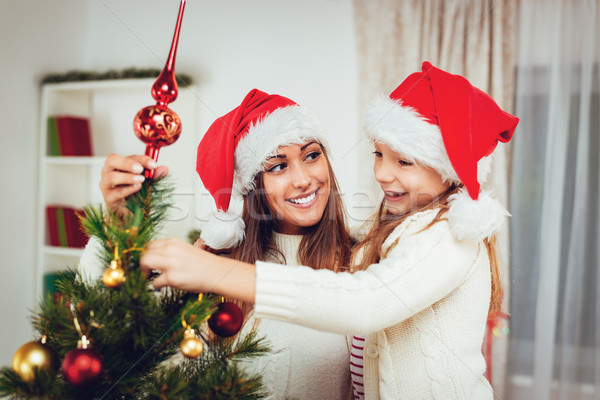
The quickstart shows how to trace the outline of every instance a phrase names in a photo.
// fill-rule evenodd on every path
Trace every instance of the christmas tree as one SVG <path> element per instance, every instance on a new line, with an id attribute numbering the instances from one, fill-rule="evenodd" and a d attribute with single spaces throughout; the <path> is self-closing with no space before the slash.
<path id="1" fill-rule="evenodd" d="M 150 277 L 146 277 L 139 268 L 139 258 L 146 244 L 156 237 L 171 203 L 171 188 L 167 182 L 148 179 L 140 191 L 127 199 L 126 206 L 128 211 L 124 217 L 104 211 L 102 206 L 85 208 L 85 216 L 80 217 L 87 234 L 102 242 L 103 252 L 99 255 L 108 267 L 100 279 L 87 279 L 74 270 L 64 274 L 58 282 L 59 295 L 46 295 L 33 315 L 32 322 L 41 340 L 26 343 L 16 351 L 12 367 L 0 368 L 0 395 L 18 399 L 256 399 L 264 397 L 260 376 L 246 376 L 237 361 L 263 355 L 268 349 L 254 333 L 235 337 L 243 318 L 239 310 L 216 296 L 206 296 L 175 290 L 153 291 Z"/>

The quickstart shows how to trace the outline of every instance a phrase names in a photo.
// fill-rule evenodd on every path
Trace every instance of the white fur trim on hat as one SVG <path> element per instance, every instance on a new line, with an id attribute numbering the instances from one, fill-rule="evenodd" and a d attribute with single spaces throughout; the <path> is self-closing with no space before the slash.
<path id="1" fill-rule="evenodd" d="M 395 151 L 409 158 L 413 162 L 433 168 L 441 175 L 443 180 L 449 182 L 459 183 L 460 181 L 450 161 L 444 146 L 442 137 L 438 126 L 427 121 L 413 108 L 404 106 L 399 102 L 387 97 L 383 97 L 373 102 L 367 111 L 365 122 L 365 130 L 368 137 L 376 142 L 388 145 Z M 479 159 L 477 170 L 479 183 L 484 183 L 489 175 L 492 163 L 492 155 Z"/>
<path id="2" fill-rule="evenodd" d="M 318 121 L 305 107 L 297 105 L 277 109 L 269 114 L 257 123 L 252 125 L 247 133 L 239 142 L 235 151 L 235 168 L 233 189 L 239 193 L 244 194 L 253 189 L 254 179 L 257 173 L 262 171 L 267 158 L 275 153 L 278 147 L 293 144 L 299 144 L 309 140 L 316 140 L 327 148 L 323 129 Z"/>
<path id="3" fill-rule="evenodd" d="M 477 166 L 477 179 L 480 184 L 482 184 L 486 182 L 488 178 L 491 171 L 492 165 L 492 155 L 483 157 L 478 161 Z"/>
<path id="4" fill-rule="evenodd" d="M 388 97 L 380 97 L 368 108 L 365 120 L 365 130 L 370 140 L 388 145 L 391 149 L 405 156 L 412 162 L 432 168 L 437 171 L 445 182 L 461 183 L 447 155 L 440 130 L 438 126 L 430 123 L 412 108 L 403 106 L 401 102 L 393 100 Z M 450 208 L 448 214 L 448 219 L 452 232 L 457 239 L 472 239 L 481 240 L 494 234 L 500 227 L 509 214 L 500 203 L 485 192 L 481 192 L 477 200 L 473 200 L 464 188 L 450 197 Z M 491 169 L 492 157 L 488 156 L 481 159 L 478 163 L 478 182 L 484 183 Z"/>
<path id="5" fill-rule="evenodd" d="M 447 215 L 449 225 L 454 237 L 459 240 L 468 239 L 473 239 L 478 241 L 491 236 L 496 233 L 505 221 L 506 217 L 510 215 L 500 203 L 486 192 L 482 191 L 477 200 L 473 200 L 469 195 L 466 189 L 462 188 L 456 193 L 450 196 L 449 201 L 450 208 Z"/>
<path id="6" fill-rule="evenodd" d="M 225 212 L 220 211 L 212 215 L 207 222 L 203 223 L 201 227 L 201 234 L 200 236 L 207 246 L 214 249 L 224 249 L 236 247 L 244 241 L 245 233 L 245 223 L 237 212 L 231 211 Z"/>
<path id="7" fill-rule="evenodd" d="M 368 137 L 375 142 L 386 144 L 393 150 L 408 158 L 412 162 L 433 168 L 440 174 L 445 182 L 461 182 L 453 168 L 445 149 L 439 126 L 430 123 L 411 107 L 404 107 L 400 101 L 393 100 L 389 97 L 382 96 L 374 101 L 367 110 L 365 120 L 364 128 Z"/>

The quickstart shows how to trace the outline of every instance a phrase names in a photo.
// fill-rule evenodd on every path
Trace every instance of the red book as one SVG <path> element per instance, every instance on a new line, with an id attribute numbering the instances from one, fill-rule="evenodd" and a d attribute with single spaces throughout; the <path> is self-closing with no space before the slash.
<path id="1" fill-rule="evenodd" d="M 88 118 L 69 116 L 56 116 L 56 124 L 61 152 L 63 156 L 91 156 L 92 154 L 91 139 Z"/>
<path id="2" fill-rule="evenodd" d="M 83 214 L 84 210 L 67 207 L 63 209 L 64 214 L 66 231 L 67 233 L 67 243 L 68 247 L 84 248 L 88 241 L 88 237 L 84 232 L 77 214 Z"/>
<path id="3" fill-rule="evenodd" d="M 49 241 L 51 246 L 59 246 L 61 245 L 59 236 L 58 227 L 56 216 L 57 206 L 47 206 L 45 212 L 46 210 L 46 219 L 47 223 L 46 224 L 48 235 Z"/>
<path id="4" fill-rule="evenodd" d="M 77 214 L 84 214 L 84 210 L 66 206 L 52 205 L 46 206 L 47 229 L 49 241 L 51 246 L 82 248 L 87 244 L 89 238 L 85 232 L 84 232 Z"/>

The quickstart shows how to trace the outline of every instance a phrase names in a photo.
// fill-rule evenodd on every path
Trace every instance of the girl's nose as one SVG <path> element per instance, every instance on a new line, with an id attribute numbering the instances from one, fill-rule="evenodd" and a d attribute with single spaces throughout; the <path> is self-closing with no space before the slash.
<path id="1" fill-rule="evenodd" d="M 389 167 L 388 163 L 381 161 L 375 163 L 374 168 L 374 172 L 376 180 L 380 183 L 389 183 L 394 179 L 391 168 Z"/>

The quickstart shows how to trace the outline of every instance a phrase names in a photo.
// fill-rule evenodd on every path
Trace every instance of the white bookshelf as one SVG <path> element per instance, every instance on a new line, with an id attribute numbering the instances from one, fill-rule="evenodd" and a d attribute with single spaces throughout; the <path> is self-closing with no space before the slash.
<path id="1" fill-rule="evenodd" d="M 36 219 L 37 225 L 35 237 L 36 247 L 36 300 L 41 298 L 43 291 L 44 274 L 76 267 L 83 250 L 50 246 L 47 230 L 45 207 L 50 204 L 82 208 L 90 203 L 96 205 L 103 202 L 99 186 L 101 172 L 106 156 L 112 153 L 123 155 L 144 154 L 145 144 L 136 137 L 133 131 L 133 120 L 137 112 L 143 107 L 156 104 L 150 93 L 154 79 L 127 79 L 129 80 L 69 82 L 43 85 L 41 91 L 38 184 Z M 178 98 L 168 106 L 178 114 L 182 122 L 182 133 L 177 142 L 160 150 L 158 163 L 170 167 L 170 178 L 175 185 L 174 199 L 175 205 L 170 214 L 162 236 L 177 236 L 185 239 L 189 231 L 195 227 L 195 196 L 199 182 L 195 172 L 196 148 L 200 138 L 197 121 L 199 103 L 195 86 L 180 88 Z M 47 118 L 54 115 L 69 115 L 89 118 L 93 157 L 72 156 L 47 156 Z"/>

